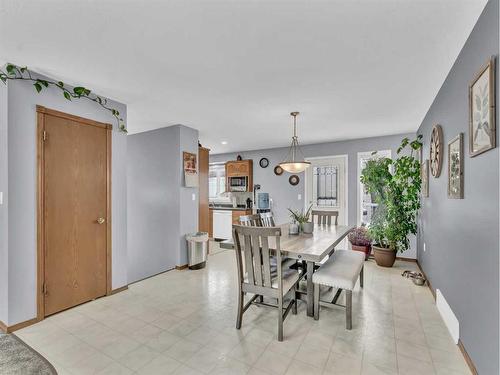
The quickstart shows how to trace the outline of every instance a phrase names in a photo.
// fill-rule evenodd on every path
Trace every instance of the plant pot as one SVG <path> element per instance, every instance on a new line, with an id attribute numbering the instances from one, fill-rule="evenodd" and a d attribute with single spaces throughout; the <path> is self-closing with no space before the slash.
<path id="1" fill-rule="evenodd" d="M 306 222 L 302 223 L 302 230 L 304 234 L 312 234 L 314 229 L 314 223 L 312 222 Z"/>
<path id="2" fill-rule="evenodd" d="M 360 246 L 352 244 L 351 243 L 352 250 L 362 252 L 365 254 L 365 260 L 368 260 L 369 257 L 371 252 L 371 246 Z"/>
<path id="3" fill-rule="evenodd" d="M 384 267 L 391 267 L 394 265 L 396 258 L 396 251 L 386 248 L 376 246 L 372 246 L 374 254 L 375 262 L 376 260 L 377 265 Z"/>
<path id="4" fill-rule="evenodd" d="M 291 223 L 289 226 L 289 234 L 292 235 L 298 235 L 299 233 L 299 225 L 296 223 Z"/>

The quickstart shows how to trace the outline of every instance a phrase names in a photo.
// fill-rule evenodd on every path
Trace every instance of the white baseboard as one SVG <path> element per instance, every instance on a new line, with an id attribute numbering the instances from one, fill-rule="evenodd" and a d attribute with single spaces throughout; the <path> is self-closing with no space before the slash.
<path id="1" fill-rule="evenodd" d="M 440 290 L 436 288 L 436 304 L 437 308 L 447 327 L 450 333 L 455 344 L 458 344 L 459 336 L 459 322 Z"/>

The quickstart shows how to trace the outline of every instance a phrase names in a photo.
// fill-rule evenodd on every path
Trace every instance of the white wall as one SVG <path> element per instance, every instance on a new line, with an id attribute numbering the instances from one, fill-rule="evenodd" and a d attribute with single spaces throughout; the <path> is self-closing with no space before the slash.
<path id="1" fill-rule="evenodd" d="M 37 227 L 36 222 L 36 105 L 39 105 L 98 121 L 112 123 L 114 127 L 112 138 L 112 288 L 116 289 L 127 284 L 127 273 L 126 260 L 127 242 L 126 233 L 127 229 L 126 200 L 127 195 L 126 178 L 126 160 L 127 138 L 125 134 L 118 132 L 114 117 L 94 103 L 83 100 L 66 101 L 57 89 L 50 88 L 38 95 L 30 83 L 17 81 L 8 83 L 8 194 L 3 200 L 8 202 L 8 315 L 7 324 L 11 325 L 31 319 L 36 316 L 36 231 Z M 126 123 L 126 105 L 109 100 L 109 105 L 119 110 Z M 1 222 L 0 234 L 5 230 L 6 224 Z"/>
<path id="2" fill-rule="evenodd" d="M 0 207 L 0 320 L 7 325 L 8 317 L 8 225 L 8 203 L 5 198 L 3 203 Z M 8 149 L 7 134 L 8 114 L 7 107 L 8 103 L 7 98 L 7 87 L 0 82 L 0 190 L 6 199 L 8 191 Z"/>

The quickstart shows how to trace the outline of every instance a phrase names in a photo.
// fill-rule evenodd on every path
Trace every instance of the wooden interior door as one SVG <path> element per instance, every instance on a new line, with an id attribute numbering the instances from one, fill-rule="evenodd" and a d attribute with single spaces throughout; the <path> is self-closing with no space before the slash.
<path id="1" fill-rule="evenodd" d="M 39 116 L 43 116 L 41 128 L 42 143 L 43 231 L 44 315 L 46 316 L 107 294 L 108 284 L 108 261 L 109 211 L 110 127 L 111 126 L 45 109 Z"/>

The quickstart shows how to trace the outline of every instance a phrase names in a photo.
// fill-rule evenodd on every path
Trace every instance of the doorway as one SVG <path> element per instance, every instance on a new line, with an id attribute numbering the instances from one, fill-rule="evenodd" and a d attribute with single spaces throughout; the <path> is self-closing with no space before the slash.
<path id="1" fill-rule="evenodd" d="M 38 150 L 38 320 L 47 316 L 108 294 L 111 289 L 111 125 L 71 115 L 43 107 L 37 105 Z"/>
<path id="2" fill-rule="evenodd" d="M 312 163 L 305 173 L 305 182 L 306 210 L 311 204 L 313 209 L 339 211 L 338 223 L 344 225 L 348 223 L 347 206 L 347 155 L 339 155 L 337 156 L 332 156 L 313 158 L 309 158 L 306 160 Z"/>
<path id="3" fill-rule="evenodd" d="M 358 182 L 357 195 L 357 226 L 369 226 L 372 217 L 378 204 L 372 201 L 372 196 L 367 192 L 363 183 L 361 183 L 361 174 L 368 161 L 378 158 L 391 158 L 391 150 L 377 150 L 379 151 L 362 152 L 358 152 L 357 180 Z"/>

